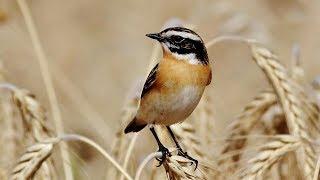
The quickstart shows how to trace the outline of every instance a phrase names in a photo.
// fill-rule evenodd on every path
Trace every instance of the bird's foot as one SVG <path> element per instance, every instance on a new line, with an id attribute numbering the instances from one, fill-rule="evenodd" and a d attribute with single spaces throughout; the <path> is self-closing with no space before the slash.
<path id="1" fill-rule="evenodd" d="M 161 152 L 162 154 L 163 155 L 159 158 L 155 158 L 159 161 L 159 165 L 158 163 L 157 167 L 160 167 L 164 162 L 167 156 L 171 156 L 171 154 L 167 148 L 163 146 L 160 146 L 158 152 Z"/>
<path id="2" fill-rule="evenodd" d="M 180 149 L 178 151 L 178 155 L 188 159 L 192 161 L 192 165 L 194 162 L 195 166 L 195 171 L 197 169 L 198 165 L 198 160 L 195 159 L 188 155 L 188 153 L 183 151 L 184 150 Z"/>

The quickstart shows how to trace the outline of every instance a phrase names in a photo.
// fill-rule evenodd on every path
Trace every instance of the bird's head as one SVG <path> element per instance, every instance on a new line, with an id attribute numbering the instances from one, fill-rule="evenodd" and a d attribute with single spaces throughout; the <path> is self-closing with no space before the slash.
<path id="1" fill-rule="evenodd" d="M 164 30 L 158 33 L 153 33 L 145 35 L 150 38 L 154 39 L 160 42 L 162 46 L 165 53 L 171 54 L 174 57 L 179 60 L 185 60 L 189 63 L 194 64 L 208 64 L 208 57 L 206 49 L 203 41 L 200 36 L 193 31 L 189 29 L 181 27 L 172 27 Z"/>

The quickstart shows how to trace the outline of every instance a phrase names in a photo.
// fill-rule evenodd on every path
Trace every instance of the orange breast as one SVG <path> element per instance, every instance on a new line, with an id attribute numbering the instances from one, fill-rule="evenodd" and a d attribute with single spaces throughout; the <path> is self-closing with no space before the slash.
<path id="1" fill-rule="evenodd" d="M 136 117 L 140 121 L 146 123 L 152 123 L 170 125 L 182 121 L 190 115 L 199 102 L 204 90 L 211 78 L 211 70 L 210 66 L 200 65 L 192 65 L 185 61 L 175 59 L 170 56 L 164 56 L 164 58 L 160 61 L 156 79 L 151 89 L 141 100 L 139 109 Z"/>
<path id="2" fill-rule="evenodd" d="M 155 88 L 167 88 L 172 90 L 176 89 L 177 90 L 189 85 L 201 86 L 205 87 L 211 79 L 211 70 L 210 66 L 198 65 L 189 64 L 189 63 L 183 60 L 177 60 L 170 56 L 165 56 L 165 58 L 160 62 L 157 76 L 157 80 L 155 86 Z"/>
<path id="3" fill-rule="evenodd" d="M 152 88 L 141 100 L 139 109 L 137 115 L 137 119 L 146 123 L 152 123 L 170 125 L 182 121 L 189 116 L 197 105 L 205 88 L 210 80 L 211 71 L 210 66 L 198 65 L 192 65 L 185 61 L 172 58 L 165 56 L 165 58 L 160 61 L 156 80 Z"/>

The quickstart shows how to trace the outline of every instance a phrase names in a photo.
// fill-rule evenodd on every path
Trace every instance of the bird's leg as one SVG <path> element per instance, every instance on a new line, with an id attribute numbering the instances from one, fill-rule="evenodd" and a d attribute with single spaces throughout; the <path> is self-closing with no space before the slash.
<path id="1" fill-rule="evenodd" d="M 178 155 L 186 158 L 194 162 L 195 164 L 195 169 L 196 169 L 198 165 L 198 161 L 190 156 L 189 157 L 188 153 L 183 151 L 175 136 L 173 132 L 169 126 L 166 126 L 175 144 L 178 149 Z"/>
<path id="2" fill-rule="evenodd" d="M 171 155 L 168 149 L 162 144 L 157 135 L 153 126 L 152 128 L 151 126 L 150 130 L 155 138 L 157 143 L 159 147 L 159 150 L 158 151 L 162 153 L 162 157 L 161 158 L 157 158 L 158 162 L 159 160 L 159 165 L 157 167 L 161 166 L 165 160 L 167 155 L 171 156 Z"/>

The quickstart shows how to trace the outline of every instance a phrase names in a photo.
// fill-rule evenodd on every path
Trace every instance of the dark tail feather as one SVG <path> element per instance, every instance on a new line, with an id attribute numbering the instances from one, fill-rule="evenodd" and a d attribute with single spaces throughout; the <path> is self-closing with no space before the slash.
<path id="1" fill-rule="evenodd" d="M 125 134 L 132 132 L 138 132 L 144 128 L 147 124 L 140 124 L 138 123 L 136 118 L 134 118 L 128 125 L 125 129 L 125 131 L 124 129 Z"/>

